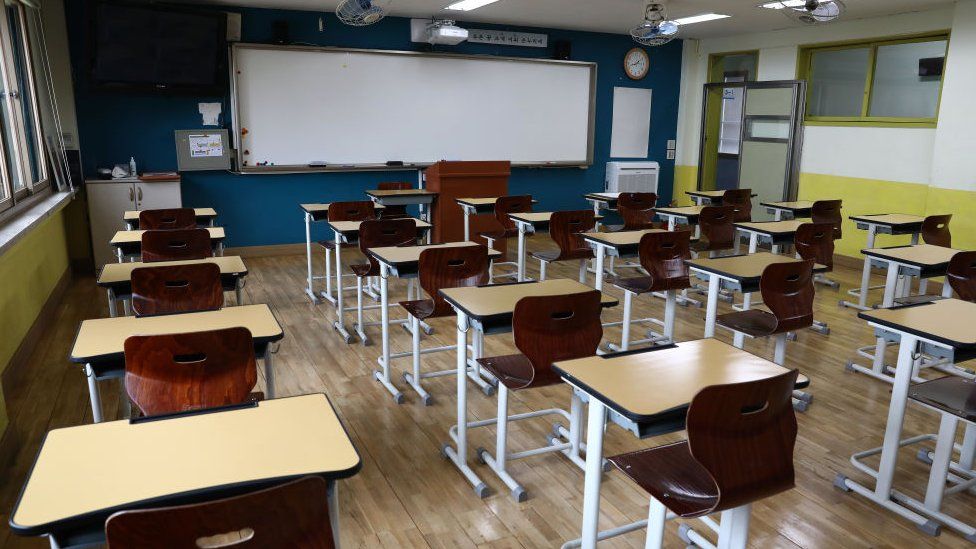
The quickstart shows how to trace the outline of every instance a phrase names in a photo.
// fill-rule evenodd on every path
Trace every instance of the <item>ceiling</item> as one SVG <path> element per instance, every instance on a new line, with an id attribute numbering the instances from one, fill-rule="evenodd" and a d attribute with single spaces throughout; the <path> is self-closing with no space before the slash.
<path id="1" fill-rule="evenodd" d="M 392 0 L 388 13 L 395 16 L 452 18 L 464 22 L 478 22 L 619 33 L 626 33 L 642 20 L 643 0 L 499 0 L 495 3 L 469 12 L 449 11 L 442 9 L 455 0 Z M 669 5 L 671 18 L 710 12 L 732 15 L 727 19 L 690 25 L 682 30 L 681 36 L 685 38 L 706 38 L 786 28 L 797 25 L 783 15 L 774 11 L 755 8 L 762 0 L 670 0 Z M 847 10 L 845 19 L 856 19 L 931 9 L 952 4 L 955 0 L 846 0 Z M 333 11 L 339 0 L 205 0 L 209 3 L 239 6 L 318 11 Z"/>

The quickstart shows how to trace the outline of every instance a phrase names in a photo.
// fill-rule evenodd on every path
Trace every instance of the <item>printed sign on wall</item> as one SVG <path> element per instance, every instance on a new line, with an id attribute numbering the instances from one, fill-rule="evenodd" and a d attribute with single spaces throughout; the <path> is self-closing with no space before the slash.
<path id="1" fill-rule="evenodd" d="M 479 43 L 543 48 L 548 46 L 548 35 L 544 34 L 529 33 L 509 31 L 477 29 L 468 29 L 469 35 L 467 41 L 473 43 Z"/>

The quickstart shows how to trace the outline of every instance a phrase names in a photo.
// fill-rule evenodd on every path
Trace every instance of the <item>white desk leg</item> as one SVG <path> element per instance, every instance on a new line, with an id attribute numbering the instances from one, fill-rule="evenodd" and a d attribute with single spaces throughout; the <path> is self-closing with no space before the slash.
<path id="1" fill-rule="evenodd" d="M 93 370 L 90 364 L 86 364 L 84 372 L 86 376 L 88 385 L 90 400 L 93 416 L 93 423 L 99 423 L 103 421 L 102 409 L 98 384 Z"/>
<path id="2" fill-rule="evenodd" d="M 306 213 L 304 217 L 305 225 L 306 250 L 307 268 L 307 285 L 305 292 L 312 300 L 313 303 L 317 303 L 320 301 L 315 294 L 313 284 L 313 268 L 312 264 L 313 258 L 312 253 L 311 230 L 311 224 L 312 218 L 310 214 Z"/>
<path id="3" fill-rule="evenodd" d="M 108 309 L 110 317 L 117 317 L 117 304 L 114 292 L 111 288 L 107 288 Z"/>
<path id="4" fill-rule="evenodd" d="M 749 238 L 749 254 L 753 254 L 756 253 L 758 246 L 758 234 L 754 232 L 751 232 Z"/>
<path id="5" fill-rule="evenodd" d="M 744 549 L 747 547 L 751 505 L 747 504 L 729 510 L 723 511 L 720 518 L 720 528 L 717 547 L 720 549 Z"/>
<path id="6" fill-rule="evenodd" d="M 893 306 L 898 280 L 899 265 L 889 261 L 883 298 L 882 307 L 886 308 Z M 883 337 L 877 337 L 872 369 L 875 374 L 884 375 L 884 361 L 887 343 Z"/>
<path id="7" fill-rule="evenodd" d="M 380 307 L 381 315 L 381 343 L 382 353 L 379 361 L 382 371 L 374 371 L 374 378 L 382 384 L 393 396 L 394 401 L 398 404 L 402 403 L 404 399 L 403 395 L 392 383 L 390 379 L 390 352 L 389 329 L 388 290 L 388 286 L 389 268 L 387 264 L 380 262 L 380 287 L 381 303 Z"/>
<path id="8" fill-rule="evenodd" d="M 783 210 L 779 209 L 774 209 L 774 221 L 781 221 L 783 218 Z"/>
<path id="9" fill-rule="evenodd" d="M 960 455 L 959 464 L 963 469 L 970 470 L 974 470 L 974 461 L 976 461 L 976 424 L 967 423 Z"/>
<path id="10" fill-rule="evenodd" d="M 663 335 L 667 338 L 670 343 L 674 343 L 674 334 L 677 298 L 677 294 L 676 290 L 668 290 L 666 293 L 666 298 L 664 322 L 664 330 Z"/>
<path id="11" fill-rule="evenodd" d="M 675 231 L 676 227 L 676 218 L 672 216 L 668 216 L 667 220 L 668 226 L 668 231 Z"/>
<path id="12" fill-rule="evenodd" d="M 583 517 L 581 543 L 582 549 L 595 549 L 597 544 L 600 497 L 600 492 L 603 470 L 603 440 L 606 415 L 606 409 L 603 403 L 591 396 L 589 402 L 586 446 L 586 455 L 584 487 Z"/>
<path id="13" fill-rule="evenodd" d="M 865 256 L 859 298 L 858 303 L 861 308 L 867 309 L 867 297 L 869 290 L 871 270 L 871 261 L 870 257 Z M 874 225 L 868 225 L 867 246 L 868 249 L 874 248 L 875 244 L 877 227 Z"/>
<path id="14" fill-rule="evenodd" d="M 339 231 L 335 231 L 335 256 L 336 288 L 336 313 L 337 319 L 334 324 L 334 328 L 344 339 L 347 344 L 352 342 L 352 338 L 344 324 L 344 306 L 342 272 L 341 252 L 342 246 L 342 236 Z"/>
<path id="15" fill-rule="evenodd" d="M 941 418 L 940 429 L 935 450 L 932 456 L 932 464 L 924 502 L 927 509 L 937 511 L 941 510 L 947 475 L 949 470 L 958 423 L 958 417 L 948 413 L 942 413 Z"/>
<path id="16" fill-rule="evenodd" d="M 242 279 L 238 277 L 235 281 L 235 293 L 236 303 L 238 306 L 243 305 L 243 292 Z"/>
<path id="17" fill-rule="evenodd" d="M 733 339 L 733 343 L 735 347 L 742 349 L 744 346 L 744 341 L 745 335 L 741 332 L 734 332 Z M 751 308 L 751 304 L 752 292 L 743 292 L 743 296 L 742 311 L 746 311 Z"/>
<path id="18" fill-rule="evenodd" d="M 597 244 L 596 248 L 595 289 L 602 291 L 603 287 L 605 257 L 606 247 L 602 244 Z"/>
<path id="19" fill-rule="evenodd" d="M 327 494 L 329 509 L 329 518 L 333 534 L 333 540 L 335 549 L 340 549 L 339 516 L 338 481 L 331 479 L 328 483 Z"/>
<path id="20" fill-rule="evenodd" d="M 471 211 L 469 207 L 465 206 L 463 208 L 462 206 L 464 218 L 464 241 L 470 241 L 470 221 Z"/>
<path id="21" fill-rule="evenodd" d="M 525 264 L 526 258 L 525 241 L 526 227 L 524 223 L 518 222 L 518 229 L 517 272 L 517 280 L 522 283 L 525 279 Z"/>
<path id="22" fill-rule="evenodd" d="M 276 391 L 275 390 L 275 375 L 273 361 L 272 343 L 268 343 L 264 355 L 264 362 L 266 383 L 267 395 L 269 399 L 275 398 Z"/>
<path id="23" fill-rule="evenodd" d="M 875 491 L 875 498 L 889 500 L 893 482 L 909 389 L 911 384 L 914 356 L 918 340 L 916 336 L 906 333 L 902 333 L 894 381 L 892 387 L 891 398 L 883 446 Z"/>
<path id="24" fill-rule="evenodd" d="M 483 499 L 487 494 L 487 486 L 473 471 L 467 464 L 467 414 L 466 407 L 467 385 L 467 334 L 470 328 L 470 324 L 467 315 L 458 310 L 457 315 L 457 343 L 456 350 L 457 358 L 456 365 L 457 375 L 457 418 L 455 443 L 456 441 L 456 448 L 447 443 L 442 447 L 443 454 L 449 458 L 473 486 L 477 495 Z"/>
<path id="25" fill-rule="evenodd" d="M 709 338 L 714 337 L 717 312 L 717 306 L 719 290 L 719 278 L 713 274 L 708 274 L 708 287 L 704 337 Z"/>

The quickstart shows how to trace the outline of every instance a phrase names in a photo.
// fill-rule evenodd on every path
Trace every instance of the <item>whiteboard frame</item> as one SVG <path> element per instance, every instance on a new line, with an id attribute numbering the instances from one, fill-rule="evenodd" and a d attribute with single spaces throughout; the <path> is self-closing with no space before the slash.
<path id="1" fill-rule="evenodd" d="M 585 163 L 560 161 L 539 163 L 527 162 L 512 162 L 513 167 L 588 167 L 593 164 L 594 152 L 597 81 L 598 63 L 591 62 L 483 55 L 462 54 L 438 52 L 422 52 L 398 50 L 343 48 L 339 47 L 295 45 L 282 45 L 238 42 L 229 47 L 230 95 L 232 118 L 233 142 L 237 171 L 241 173 L 276 173 L 337 172 L 362 171 L 398 171 L 424 169 L 433 163 L 411 163 L 400 166 L 388 166 L 384 164 L 348 164 L 312 167 L 305 165 L 245 166 L 241 162 L 240 139 L 241 132 L 238 93 L 237 49 L 297 51 L 315 51 L 335 53 L 356 53 L 363 54 L 412 56 L 528 63 L 572 65 L 590 68 L 590 98 L 587 135 L 587 157 Z"/>

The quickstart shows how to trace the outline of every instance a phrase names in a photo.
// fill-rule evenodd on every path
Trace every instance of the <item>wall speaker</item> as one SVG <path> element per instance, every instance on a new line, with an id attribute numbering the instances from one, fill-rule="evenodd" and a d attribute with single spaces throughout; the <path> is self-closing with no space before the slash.
<path id="1" fill-rule="evenodd" d="M 554 48 L 553 59 L 560 60 L 570 60 L 571 56 L 571 42 L 564 40 L 554 41 Z"/>
<path id="2" fill-rule="evenodd" d="M 291 44 L 289 26 L 288 21 L 282 20 L 277 20 L 273 22 L 272 29 L 272 42 L 281 45 Z"/>

